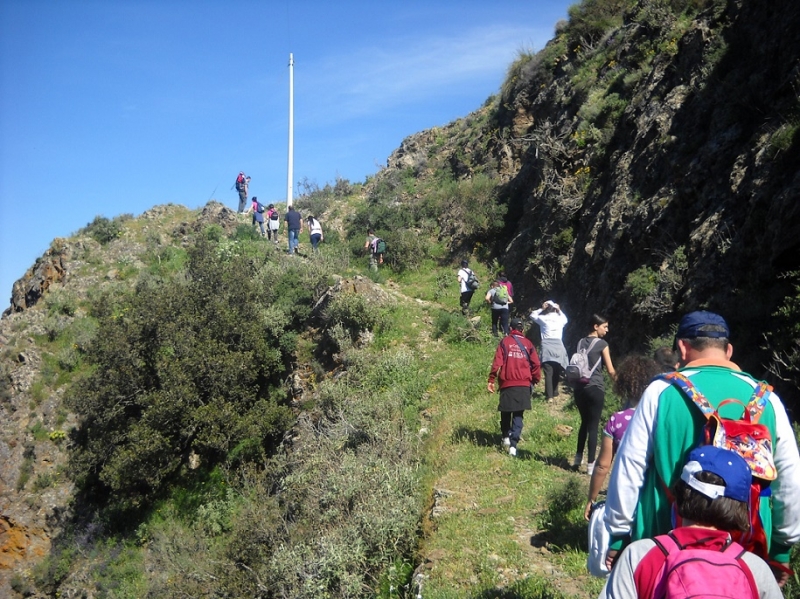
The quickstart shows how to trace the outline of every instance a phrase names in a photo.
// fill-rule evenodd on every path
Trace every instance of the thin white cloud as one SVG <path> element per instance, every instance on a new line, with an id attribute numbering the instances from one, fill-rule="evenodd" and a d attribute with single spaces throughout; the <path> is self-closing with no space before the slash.
<path id="1" fill-rule="evenodd" d="M 385 111 L 390 107 L 423 101 L 472 89 L 476 87 L 492 93 L 498 90 L 507 69 L 520 49 L 531 50 L 540 49 L 550 37 L 549 33 L 528 28 L 492 26 L 485 28 L 468 30 L 457 36 L 418 39 L 401 43 L 389 41 L 382 47 L 364 47 L 348 55 L 327 56 L 322 64 L 305 66 L 309 72 L 302 75 L 305 87 L 320 99 L 315 104 L 318 118 L 343 120 Z"/>

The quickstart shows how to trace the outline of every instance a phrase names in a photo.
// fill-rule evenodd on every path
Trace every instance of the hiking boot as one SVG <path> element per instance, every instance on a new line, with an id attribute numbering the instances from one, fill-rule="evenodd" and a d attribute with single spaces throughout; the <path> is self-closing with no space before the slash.
<path id="1" fill-rule="evenodd" d="M 510 447 L 511 444 L 510 439 L 509 437 L 504 437 L 502 441 L 503 446 L 507 448 Z"/>
<path id="2" fill-rule="evenodd" d="M 509 447 L 509 448 L 508 452 L 510 456 L 515 457 L 516 457 L 517 453 L 517 451 L 516 447 Z"/>

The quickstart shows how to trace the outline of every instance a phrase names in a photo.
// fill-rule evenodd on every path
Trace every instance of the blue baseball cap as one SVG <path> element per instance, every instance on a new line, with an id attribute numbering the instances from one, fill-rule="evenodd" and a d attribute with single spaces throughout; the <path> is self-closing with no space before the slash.
<path id="1" fill-rule="evenodd" d="M 752 474 L 747 462 L 737 452 L 709 445 L 695 448 L 690 453 L 681 475 L 681 479 L 690 487 L 711 499 L 722 496 L 742 502 L 749 502 Z M 724 479 L 724 486 L 698 481 L 695 475 L 701 471 L 710 472 Z"/>
<path id="2" fill-rule="evenodd" d="M 683 316 L 679 324 L 676 338 L 681 339 L 689 339 L 701 337 L 716 338 L 730 338 L 730 330 L 724 318 L 716 313 L 705 311 L 694 311 Z"/>

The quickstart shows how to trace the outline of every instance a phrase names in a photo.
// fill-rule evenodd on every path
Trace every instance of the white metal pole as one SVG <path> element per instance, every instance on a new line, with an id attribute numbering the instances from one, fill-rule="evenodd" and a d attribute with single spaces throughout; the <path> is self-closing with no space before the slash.
<path id="1" fill-rule="evenodd" d="M 288 166 L 287 189 L 287 206 L 292 207 L 293 171 L 293 56 L 290 52 L 289 63 L 289 129 L 288 152 Z"/>

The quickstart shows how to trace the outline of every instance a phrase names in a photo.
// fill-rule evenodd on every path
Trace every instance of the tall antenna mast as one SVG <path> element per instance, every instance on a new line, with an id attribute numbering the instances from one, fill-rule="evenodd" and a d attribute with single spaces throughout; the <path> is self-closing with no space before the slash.
<path id="1" fill-rule="evenodd" d="M 293 155 L 293 122 L 294 118 L 293 111 L 293 56 L 290 52 L 289 61 L 289 129 L 288 152 L 288 165 L 287 188 L 287 206 L 292 207 Z"/>

